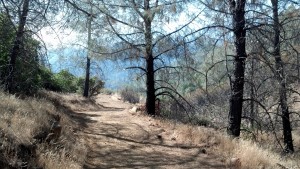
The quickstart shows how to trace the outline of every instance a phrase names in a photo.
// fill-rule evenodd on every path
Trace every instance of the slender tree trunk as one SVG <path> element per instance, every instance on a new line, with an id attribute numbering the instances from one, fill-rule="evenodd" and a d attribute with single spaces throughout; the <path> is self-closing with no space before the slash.
<path id="1" fill-rule="evenodd" d="M 86 70 L 86 74 L 85 78 L 84 91 L 83 95 L 84 97 L 88 97 L 89 95 L 89 89 L 90 83 L 89 85 L 90 77 L 90 55 L 91 51 L 90 53 L 91 43 L 91 29 L 92 15 L 88 16 L 88 43 L 87 41 L 88 45 L 87 59 Z"/>
<path id="2" fill-rule="evenodd" d="M 256 114 L 255 109 L 255 100 L 254 102 L 255 97 L 255 93 L 254 78 L 254 58 L 252 58 L 251 63 L 251 74 L 250 72 L 251 78 L 250 94 L 251 101 L 250 102 L 250 126 L 253 130 L 254 126 L 254 122 Z"/>
<path id="3" fill-rule="evenodd" d="M 91 58 L 87 57 L 86 73 L 85 79 L 84 90 L 83 96 L 86 97 L 90 96 L 89 95 L 89 86 L 90 72 L 90 59 Z"/>
<path id="4" fill-rule="evenodd" d="M 280 30 L 279 26 L 280 26 L 278 15 L 278 0 L 272 0 L 273 14 L 273 27 L 274 33 L 273 48 L 274 46 L 273 56 L 275 57 L 276 75 L 278 81 L 280 85 L 279 89 L 280 105 L 282 113 L 283 133 L 285 149 L 286 152 L 294 152 L 293 141 L 292 136 L 290 119 L 289 115 L 289 111 L 287 102 L 286 81 L 285 77 L 284 66 L 280 53 Z"/>
<path id="5" fill-rule="evenodd" d="M 232 84 L 232 92 L 230 100 L 229 121 L 229 125 L 227 130 L 228 134 L 234 137 L 238 137 L 240 134 L 240 130 L 242 110 L 243 100 L 244 79 L 245 65 L 245 61 L 247 56 L 245 47 L 246 45 L 245 38 L 246 34 L 245 25 L 245 6 L 246 0 L 239 0 L 235 1 L 233 0 L 229 0 L 230 4 L 231 11 L 233 16 L 233 26 L 235 38 L 235 42 L 236 54 L 234 62 L 235 64 L 234 72 L 234 76 Z"/>
<path id="6" fill-rule="evenodd" d="M 10 92 L 8 93 L 13 93 L 14 91 L 14 79 L 15 73 L 16 61 L 19 54 L 20 56 L 20 49 L 22 44 L 22 40 L 24 35 L 24 31 L 26 23 L 28 13 L 29 9 L 29 1 L 31 0 L 24 0 L 22 9 L 21 14 L 19 19 L 19 23 L 18 28 L 16 33 L 16 37 L 14 42 L 10 56 L 10 58 L 8 68 L 8 78 L 6 82 L 6 91 Z"/>
<path id="7" fill-rule="evenodd" d="M 149 16 L 150 12 L 146 12 L 149 13 L 144 16 L 145 28 L 145 35 L 146 47 L 145 51 L 146 59 L 146 89 L 147 87 L 146 96 L 147 94 L 146 103 L 146 108 L 147 114 L 155 116 L 155 98 L 156 100 L 155 91 L 154 64 L 154 60 L 152 50 L 152 29 L 151 31 L 152 16 Z M 149 0 L 144 0 L 144 5 L 145 11 L 150 11 L 150 7 Z"/>
<path id="8" fill-rule="evenodd" d="M 298 81 L 297 79 L 298 83 L 300 83 L 300 63 L 299 54 L 297 51 L 297 77 Z"/>

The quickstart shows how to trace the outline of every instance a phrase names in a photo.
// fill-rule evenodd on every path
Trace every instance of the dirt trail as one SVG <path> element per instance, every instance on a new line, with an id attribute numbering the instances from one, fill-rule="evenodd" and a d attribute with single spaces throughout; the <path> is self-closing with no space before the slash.
<path id="1" fill-rule="evenodd" d="M 155 124 L 155 120 L 144 116 L 138 116 L 130 114 L 129 111 L 131 105 L 115 99 L 108 95 L 100 95 L 96 98 L 97 104 L 103 105 L 104 109 L 96 112 L 78 112 L 79 114 L 84 115 L 89 118 L 89 122 L 86 128 L 82 132 L 81 136 L 85 138 L 88 146 L 88 153 L 85 166 L 84 164 L 84 169 L 119 168 L 164 168 L 203 169 L 222 169 L 226 168 L 220 159 L 204 151 L 204 146 L 192 147 L 182 145 L 169 137 L 167 133 L 171 133 L 170 129 L 162 129 L 159 125 Z"/>

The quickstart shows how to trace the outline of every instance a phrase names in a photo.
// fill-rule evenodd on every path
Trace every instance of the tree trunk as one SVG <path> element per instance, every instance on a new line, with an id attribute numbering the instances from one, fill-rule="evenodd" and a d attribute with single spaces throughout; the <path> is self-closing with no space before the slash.
<path id="1" fill-rule="evenodd" d="M 235 38 L 235 42 L 236 54 L 234 62 L 235 64 L 234 72 L 234 76 L 232 84 L 232 92 L 230 100 L 229 121 L 229 125 L 227 130 L 228 134 L 234 137 L 238 137 L 240 134 L 240 130 L 242 110 L 243 100 L 244 79 L 245 65 L 245 61 L 247 56 L 245 47 L 246 45 L 245 38 L 246 34 L 245 25 L 245 6 L 246 0 L 239 0 L 235 1 L 233 0 L 229 0 L 230 4 L 231 11 L 233 16 L 233 26 Z"/>
<path id="2" fill-rule="evenodd" d="M 298 81 L 297 79 L 298 85 L 300 82 L 300 63 L 299 54 L 297 51 L 297 77 Z"/>
<path id="3" fill-rule="evenodd" d="M 253 130 L 254 126 L 254 123 L 256 115 L 255 106 L 255 100 L 254 102 L 255 96 L 255 91 L 254 74 L 254 67 L 255 61 L 254 63 L 254 58 L 252 58 L 251 63 L 251 70 L 250 74 L 251 78 L 250 95 L 251 100 L 250 103 L 250 116 L 249 114 L 250 120 L 250 126 Z"/>
<path id="4" fill-rule="evenodd" d="M 90 59 L 91 58 L 87 57 L 86 73 L 85 79 L 84 90 L 83 96 L 86 97 L 90 96 L 89 95 L 89 86 L 90 72 Z"/>
<path id="5" fill-rule="evenodd" d="M 88 97 L 89 95 L 89 89 L 90 83 L 89 85 L 90 77 L 90 56 L 91 40 L 91 29 L 92 15 L 88 16 L 88 43 L 87 41 L 88 45 L 87 60 L 86 71 L 85 82 L 84 87 L 84 91 L 83 95 L 84 97 Z"/>
<path id="6" fill-rule="evenodd" d="M 279 89 L 280 105 L 282 113 L 283 133 L 285 149 L 286 152 L 290 152 L 290 153 L 294 152 L 293 142 L 292 137 L 291 126 L 289 114 L 288 103 L 287 105 L 286 82 L 284 68 L 283 62 L 280 53 L 280 30 L 279 26 L 280 26 L 278 15 L 278 0 L 272 0 L 273 14 L 273 27 L 274 33 L 273 48 L 274 46 L 273 56 L 275 57 L 276 75 L 278 81 L 280 85 Z"/>
<path id="7" fill-rule="evenodd" d="M 8 78 L 6 82 L 6 91 L 10 92 L 8 93 L 13 93 L 14 91 L 14 76 L 15 72 L 16 62 L 18 55 L 20 55 L 20 48 L 22 44 L 22 40 L 24 33 L 25 26 L 29 9 L 29 1 L 31 0 L 24 0 L 22 9 L 21 14 L 19 19 L 19 23 L 18 28 L 16 33 L 16 37 L 14 42 L 10 56 L 10 58 L 8 68 Z"/>
<path id="8" fill-rule="evenodd" d="M 145 27 L 145 36 L 146 46 L 145 50 L 146 60 L 146 89 L 147 87 L 146 96 L 147 94 L 146 103 L 146 111 L 148 115 L 152 115 L 155 116 L 155 98 L 156 100 L 155 91 L 154 64 L 154 60 L 152 52 L 152 34 L 151 30 L 152 16 L 149 16 L 149 13 L 150 9 L 149 0 L 144 0 L 144 7 L 147 14 L 146 13 L 144 17 Z"/>

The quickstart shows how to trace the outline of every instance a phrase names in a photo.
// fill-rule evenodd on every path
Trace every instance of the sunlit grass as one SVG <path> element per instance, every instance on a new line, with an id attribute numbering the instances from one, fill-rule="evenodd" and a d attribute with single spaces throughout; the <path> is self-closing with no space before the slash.
<path id="1" fill-rule="evenodd" d="M 32 98 L 20 99 L 16 96 L 4 94 L 3 92 L 0 92 L 0 129 L 1 133 L 0 138 L 0 144 L 2 147 L 0 152 L 0 156 L 6 158 L 1 160 L 5 161 L 11 165 L 17 167 L 19 160 L 15 151 L 18 146 L 22 144 L 25 145 L 35 145 L 33 137 L 40 132 L 41 132 L 50 128 L 53 115 L 57 114 L 61 116 L 62 133 L 59 139 L 55 145 L 51 145 L 45 143 L 37 144 L 35 154 L 36 159 L 31 160 L 36 162 L 32 165 L 40 166 L 46 169 L 61 168 L 79 168 L 83 167 L 86 149 L 83 142 L 78 140 L 77 139 L 72 130 L 72 124 L 69 118 L 61 112 L 50 102 L 44 99 L 38 99 Z M 67 138 L 73 138 L 67 142 Z"/>
<path id="2" fill-rule="evenodd" d="M 285 166 L 286 168 L 293 169 L 300 168 L 299 152 L 297 152 L 293 155 L 284 156 L 278 152 L 274 152 L 274 148 L 271 144 L 269 147 L 259 145 L 259 142 L 256 143 L 250 140 L 242 139 L 244 138 L 236 139 L 232 139 L 228 137 L 226 133 L 211 128 L 207 128 L 199 126 L 195 126 L 173 122 L 165 120 L 158 120 L 159 125 L 163 127 L 163 128 L 167 128 L 173 131 L 171 137 L 175 138 L 177 142 L 183 143 L 187 145 L 194 146 L 203 146 L 208 147 L 208 151 L 216 155 L 224 157 L 224 162 L 228 164 L 228 168 L 236 168 L 230 165 L 230 160 L 238 158 L 241 164 L 241 169 L 271 169 L 282 168 L 279 166 Z M 294 139 L 294 143 L 297 148 L 299 145 L 299 136 L 295 134 Z"/>

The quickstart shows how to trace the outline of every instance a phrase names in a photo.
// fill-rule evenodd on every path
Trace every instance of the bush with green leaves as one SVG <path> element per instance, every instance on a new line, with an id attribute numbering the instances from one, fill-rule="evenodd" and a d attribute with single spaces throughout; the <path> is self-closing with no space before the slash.
<path id="1" fill-rule="evenodd" d="M 77 84 L 77 80 L 76 76 L 75 76 L 68 71 L 66 70 L 61 70 L 59 73 L 55 74 L 54 75 L 53 79 L 55 84 L 58 85 L 61 91 L 61 92 L 65 92 L 74 93 L 76 92 L 78 88 Z"/>
<path id="2" fill-rule="evenodd" d="M 43 88 L 49 90 L 59 92 L 67 92 L 72 93 L 80 91 L 83 91 L 84 83 L 84 78 L 82 77 L 79 78 L 70 73 L 68 70 L 62 70 L 57 73 L 53 73 L 47 68 L 41 65 L 41 61 L 39 52 L 41 48 L 41 43 L 32 37 L 34 35 L 29 33 L 31 32 L 26 32 L 22 40 L 20 47 L 20 54 L 17 58 L 13 78 L 13 92 L 17 93 L 30 95 L 36 93 L 39 89 Z M 0 86 L 4 87 L 8 79 L 12 75 L 8 72 L 9 68 L 9 63 L 11 51 L 15 37 L 16 32 L 14 28 L 6 14 L 0 13 Z M 94 77 L 90 79 L 90 95 L 94 95 L 99 93 L 104 86 L 104 82 L 97 78 Z"/>
<path id="3" fill-rule="evenodd" d="M 0 12 L 0 76 L 2 80 L 6 75 L 7 73 L 7 66 L 10 52 L 11 48 L 14 38 L 15 34 L 14 30 L 14 26 L 12 24 L 8 24 L 6 23 L 10 23 L 9 16 L 8 18 L 5 14 L 1 14 Z"/>
<path id="4" fill-rule="evenodd" d="M 77 77 L 69 72 L 68 70 L 61 70 L 61 71 L 57 73 L 53 73 L 48 69 L 44 68 L 40 70 L 41 78 L 41 87 L 48 90 L 59 92 L 73 93 L 77 92 L 78 93 L 82 93 L 84 88 L 85 78 L 86 77 Z M 104 82 L 98 78 L 93 76 L 90 80 L 89 85 L 90 83 L 89 95 L 92 96 L 99 94 L 101 90 L 102 90 L 104 86 Z"/>

